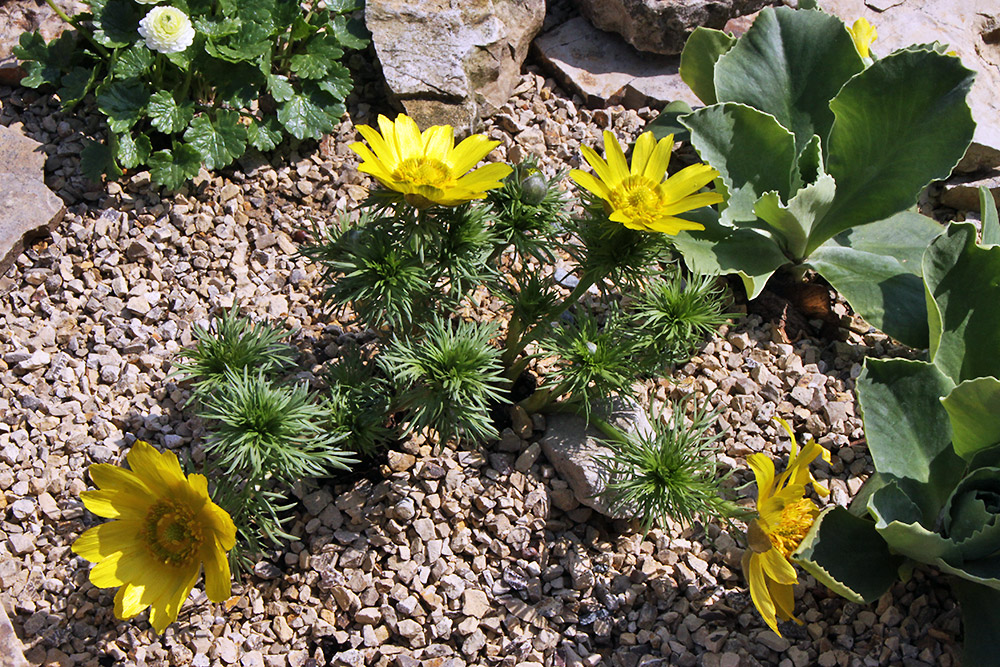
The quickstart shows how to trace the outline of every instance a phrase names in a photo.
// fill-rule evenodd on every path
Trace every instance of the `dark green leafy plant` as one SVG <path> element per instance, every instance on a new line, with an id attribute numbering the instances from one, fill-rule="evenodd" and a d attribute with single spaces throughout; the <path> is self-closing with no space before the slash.
<path id="1" fill-rule="evenodd" d="M 965 628 L 963 664 L 982 665 L 995 663 L 995 632 L 1000 623 L 1000 378 L 1000 314 L 995 306 L 1000 298 L 1000 224 L 990 194 L 983 188 L 983 242 L 977 245 L 974 225 L 955 222 L 930 245 L 923 258 L 923 277 L 927 295 L 930 360 L 868 359 L 857 383 L 866 437 L 876 469 L 848 511 L 838 507 L 822 513 L 793 557 L 831 589 L 857 602 L 873 602 L 900 576 L 906 577 L 916 562 L 931 565 L 950 577 L 962 609 Z"/>
<path id="2" fill-rule="evenodd" d="M 628 434 L 599 419 L 595 422 L 607 436 L 604 443 L 613 453 L 597 459 L 607 482 L 600 498 L 613 514 L 630 514 L 640 519 L 643 532 L 647 532 L 655 525 L 666 529 L 671 518 L 688 525 L 703 517 L 733 518 L 745 514 L 736 504 L 721 495 L 721 486 L 727 475 L 718 475 L 718 464 L 713 455 L 713 446 L 720 436 L 711 432 L 719 412 L 696 408 L 690 416 L 690 424 L 686 422 L 685 411 L 689 396 L 672 406 L 672 416 L 667 421 L 655 413 L 650 421 L 652 429 L 647 432 L 637 430 Z"/>
<path id="3" fill-rule="evenodd" d="M 359 453 L 370 454 L 385 445 L 392 435 L 387 423 L 390 406 L 391 386 L 381 374 L 377 363 L 363 358 L 360 347 L 351 345 L 341 348 L 339 358 L 329 366 L 325 377 L 329 387 L 328 405 L 330 430 L 344 434 L 344 444 Z"/>
<path id="4" fill-rule="evenodd" d="M 28 76 L 21 83 L 29 87 L 52 86 L 68 109 L 92 92 L 109 128 L 107 144 L 91 143 L 82 154 L 81 171 L 91 179 L 117 178 L 126 170 L 147 167 L 154 181 L 174 190 L 197 174 L 202 165 L 217 170 L 240 158 L 249 147 L 268 152 L 286 137 L 317 139 L 334 128 L 345 111 L 343 103 L 352 86 L 349 70 L 340 62 L 345 50 L 365 47 L 368 35 L 360 22 L 347 18 L 359 7 L 355 0 L 335 0 L 305 10 L 294 0 L 255 0 L 249 3 L 220 0 L 177 0 L 173 6 L 144 4 L 131 0 L 88 0 L 90 11 L 70 17 L 46 0 L 76 30 L 48 43 L 37 33 L 24 33 L 14 54 L 23 61 Z M 170 12 L 172 24 L 162 21 Z"/>
<path id="5" fill-rule="evenodd" d="M 183 379 L 191 379 L 196 398 L 205 399 L 226 382 L 227 371 L 240 372 L 247 368 L 267 374 L 280 374 L 292 366 L 295 359 L 295 349 L 282 341 L 288 335 L 265 322 L 254 323 L 239 314 L 239 307 L 235 303 L 232 308 L 213 320 L 207 329 L 196 325 L 193 329 L 193 334 L 197 342 L 194 348 L 181 350 L 180 357 L 187 360 L 176 365 L 174 372 Z"/>

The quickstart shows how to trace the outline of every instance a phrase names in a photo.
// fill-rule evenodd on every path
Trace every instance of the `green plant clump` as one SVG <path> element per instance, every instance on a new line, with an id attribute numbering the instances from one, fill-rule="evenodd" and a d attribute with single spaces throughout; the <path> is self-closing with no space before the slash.
<path id="1" fill-rule="evenodd" d="M 54 88 L 64 107 L 70 110 L 92 92 L 107 123 L 107 143 L 90 143 L 82 152 L 81 171 L 92 180 L 120 177 L 125 170 L 148 168 L 154 181 L 174 190 L 198 173 L 202 165 L 211 170 L 224 168 L 252 148 L 267 152 L 287 137 L 317 139 L 334 129 L 345 110 L 343 102 L 353 86 L 348 69 L 340 62 L 345 50 L 365 47 L 368 35 L 360 22 L 348 18 L 358 7 L 356 0 L 330 0 L 306 12 L 296 0 L 175 0 L 172 5 L 155 5 L 137 0 L 86 0 L 90 10 L 70 18 L 48 0 L 54 11 L 76 28 L 47 43 L 38 32 L 23 34 L 15 51 L 27 71 L 23 86 Z"/>

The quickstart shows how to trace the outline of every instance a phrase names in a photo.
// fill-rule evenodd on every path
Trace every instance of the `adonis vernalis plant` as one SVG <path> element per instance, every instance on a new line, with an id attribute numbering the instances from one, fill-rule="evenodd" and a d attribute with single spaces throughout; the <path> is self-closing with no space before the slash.
<path id="1" fill-rule="evenodd" d="M 242 156 L 250 148 L 268 152 L 287 137 L 317 139 L 334 128 L 345 111 L 343 103 L 352 86 L 349 70 L 340 62 L 345 50 L 365 47 L 368 36 L 361 22 L 348 18 L 360 6 L 353 0 L 339 0 L 306 10 L 294 2 L 226 2 L 215 0 L 155 4 L 138 0 L 87 0 L 90 11 L 70 17 L 48 0 L 53 9 L 75 29 L 48 43 L 38 32 L 23 34 L 15 51 L 27 73 L 21 85 L 53 88 L 66 108 L 72 108 L 91 93 L 108 124 L 107 142 L 89 144 L 82 153 L 81 171 L 92 180 L 120 177 L 125 170 L 148 168 L 154 181 L 175 190 L 202 168 L 220 169 Z"/>

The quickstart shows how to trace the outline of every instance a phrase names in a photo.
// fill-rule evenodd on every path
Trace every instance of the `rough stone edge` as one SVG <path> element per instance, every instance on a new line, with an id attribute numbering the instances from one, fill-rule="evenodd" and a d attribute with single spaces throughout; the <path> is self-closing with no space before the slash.
<path id="1" fill-rule="evenodd" d="M 24 657 L 22 645 L 16 634 L 12 624 L 8 617 L 4 604 L 0 603 L 0 667 L 29 667 L 29 664 Z"/>

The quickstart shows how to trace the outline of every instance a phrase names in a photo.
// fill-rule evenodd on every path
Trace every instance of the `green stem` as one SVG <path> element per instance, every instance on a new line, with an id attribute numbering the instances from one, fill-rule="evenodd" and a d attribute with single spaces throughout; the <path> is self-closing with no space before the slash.
<path id="1" fill-rule="evenodd" d="M 537 341 L 543 334 L 545 329 L 542 325 L 544 321 L 554 321 L 579 300 L 597 281 L 599 276 L 585 271 L 578 284 L 562 303 L 544 318 L 542 322 L 537 322 L 514 344 L 507 342 L 502 360 L 503 364 L 509 367 L 528 344 Z"/>
<path id="2" fill-rule="evenodd" d="M 75 29 L 90 42 L 102 57 L 109 60 L 111 55 L 104 46 L 97 42 L 92 35 L 71 17 L 66 14 L 62 9 L 55 4 L 54 0 L 45 0 L 47 5 L 51 8 L 58 17 Z"/>

